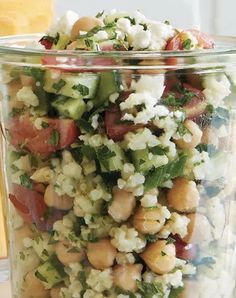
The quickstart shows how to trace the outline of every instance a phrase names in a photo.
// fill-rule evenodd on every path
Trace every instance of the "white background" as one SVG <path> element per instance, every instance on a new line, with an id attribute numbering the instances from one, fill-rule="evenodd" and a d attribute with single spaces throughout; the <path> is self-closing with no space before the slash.
<path id="1" fill-rule="evenodd" d="M 171 20 L 172 24 L 178 27 L 187 28 L 194 26 L 200 27 L 205 31 L 209 33 L 215 34 L 236 35 L 236 0 L 55 0 L 56 14 L 61 15 L 65 11 L 69 9 L 75 10 L 81 15 L 94 15 L 99 11 L 104 9 L 109 11 L 114 8 L 125 11 L 131 11 L 137 9 L 139 9 L 148 17 L 161 20 Z"/>

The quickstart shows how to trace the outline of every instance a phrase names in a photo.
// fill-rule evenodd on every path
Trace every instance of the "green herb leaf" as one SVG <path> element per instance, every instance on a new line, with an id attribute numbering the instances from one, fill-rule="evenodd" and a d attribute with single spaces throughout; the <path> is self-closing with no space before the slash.
<path id="1" fill-rule="evenodd" d="M 102 11 L 97 13 L 96 18 L 101 18 L 104 14 L 104 10 Z"/>
<path id="2" fill-rule="evenodd" d="M 76 85 L 75 84 L 72 88 L 73 90 L 77 90 L 82 96 L 86 96 L 89 95 L 89 88 L 87 86 L 80 84 Z"/>
<path id="3" fill-rule="evenodd" d="M 192 43 L 191 39 L 187 39 L 185 40 L 184 40 L 182 44 L 183 48 L 183 49 L 188 50 L 192 49 L 191 48 L 191 43 Z"/>
<path id="4" fill-rule="evenodd" d="M 105 167 L 105 169 L 109 170 L 109 159 L 115 156 L 116 156 L 115 152 L 112 152 L 109 148 L 105 146 L 103 146 L 99 147 L 96 151 L 97 155 L 97 158 L 101 165 Z"/>
<path id="5" fill-rule="evenodd" d="M 31 179 L 30 178 L 27 174 L 24 174 L 20 176 L 20 181 L 21 185 L 27 188 L 31 189 L 33 188 L 33 184 Z"/>
<path id="6" fill-rule="evenodd" d="M 57 130 L 53 130 L 50 137 L 49 142 L 50 145 L 54 146 L 58 146 L 60 138 L 60 134 Z"/>
<path id="7" fill-rule="evenodd" d="M 82 118 L 78 120 L 77 119 L 76 123 L 78 127 L 88 133 L 92 133 L 94 130 L 89 121 L 86 120 Z"/>
<path id="8" fill-rule="evenodd" d="M 49 124 L 47 122 L 43 121 L 41 125 L 43 127 L 41 128 L 45 128 L 44 129 L 49 127 Z"/>
<path id="9" fill-rule="evenodd" d="M 146 237 L 144 238 L 148 241 L 147 242 L 153 243 L 157 241 L 157 236 L 155 235 L 148 234 L 144 236 Z"/>
<path id="10" fill-rule="evenodd" d="M 116 294 L 120 295 L 124 295 L 129 297 L 130 298 L 136 298 L 136 295 L 133 293 L 129 291 L 125 291 L 122 289 L 118 287 L 116 287 L 115 290 Z"/>
<path id="11" fill-rule="evenodd" d="M 183 289 L 183 287 L 180 287 L 176 288 L 172 288 L 168 298 L 179 298 L 181 293 L 182 293 Z"/>
<path id="12" fill-rule="evenodd" d="M 78 278 L 81 284 L 83 289 L 86 289 L 88 287 L 86 281 L 86 275 L 84 271 L 79 271 L 78 276 Z"/>
<path id="13" fill-rule="evenodd" d="M 178 157 L 174 160 L 170 162 L 166 165 L 150 171 L 146 176 L 145 184 L 144 185 L 145 191 L 147 191 L 153 188 L 160 187 L 164 184 L 163 183 L 169 180 L 183 175 L 184 168 L 188 157 L 187 154 L 183 153 Z"/>
<path id="14" fill-rule="evenodd" d="M 87 237 L 87 241 L 90 242 L 94 243 L 98 241 L 98 237 L 95 235 L 93 231 L 89 233 Z"/>
<path id="15" fill-rule="evenodd" d="M 90 160 L 95 160 L 96 158 L 96 152 L 94 148 L 87 145 L 83 145 L 81 148 L 82 154 L 87 158 Z"/>
<path id="16" fill-rule="evenodd" d="M 164 155 L 169 152 L 169 148 L 168 147 L 156 146 L 149 149 L 149 151 L 154 155 Z"/>
<path id="17" fill-rule="evenodd" d="M 142 298 L 152 298 L 154 297 L 159 298 L 163 298 L 165 294 L 163 288 L 162 284 L 157 282 L 149 283 L 142 281 L 138 281 L 137 279 L 136 284 L 137 282 L 138 291 L 142 296 Z"/>
<path id="18" fill-rule="evenodd" d="M 43 70 L 39 68 L 31 67 L 27 67 L 26 65 L 23 70 L 23 74 L 29 76 L 33 77 L 36 81 L 36 82 L 38 81 L 39 82 L 43 82 L 44 80 L 44 78 L 45 70 Z"/>
<path id="19" fill-rule="evenodd" d="M 81 147 L 77 147 L 79 148 L 71 148 L 70 150 L 70 154 L 71 152 L 72 156 L 77 163 L 80 164 L 81 164 L 83 157 Z"/>
<path id="20" fill-rule="evenodd" d="M 53 84 L 52 86 L 58 93 L 66 84 L 66 82 L 62 79 L 61 78 L 58 82 Z"/>
<path id="21" fill-rule="evenodd" d="M 73 230 L 74 230 L 76 236 L 79 237 L 81 233 L 81 229 L 83 226 L 87 226 L 86 225 L 84 218 L 80 217 L 77 217 L 76 221 L 73 226 Z"/>

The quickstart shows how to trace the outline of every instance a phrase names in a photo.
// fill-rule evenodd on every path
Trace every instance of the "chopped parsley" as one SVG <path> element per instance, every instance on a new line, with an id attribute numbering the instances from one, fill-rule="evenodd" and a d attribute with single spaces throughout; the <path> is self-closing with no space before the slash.
<path id="1" fill-rule="evenodd" d="M 170 162 L 166 165 L 160 167 L 156 169 L 152 170 L 146 175 L 146 179 L 144 185 L 145 191 L 147 191 L 153 188 L 160 187 L 167 181 L 183 175 L 184 168 L 188 158 L 188 156 L 186 153 L 182 153 L 181 155 L 174 160 Z"/>
<path id="2" fill-rule="evenodd" d="M 112 151 L 106 146 L 102 146 L 100 147 L 96 150 L 97 158 L 101 165 L 102 166 L 106 169 L 109 170 L 109 159 L 117 155 L 116 154 L 116 153 Z"/>
<path id="3" fill-rule="evenodd" d="M 23 69 L 23 74 L 27 76 L 30 76 L 34 78 L 36 82 L 43 82 L 44 80 L 44 78 L 45 70 L 43 70 L 39 68 L 25 66 Z"/>
<path id="4" fill-rule="evenodd" d="M 73 90 L 77 90 L 82 96 L 86 96 L 89 95 L 89 88 L 87 86 L 80 84 L 76 85 L 75 84 L 72 88 Z"/>
<path id="5" fill-rule="evenodd" d="M 136 284 L 137 282 L 138 291 L 142 296 L 144 298 L 152 298 L 154 297 L 159 298 L 163 298 L 165 294 L 163 288 L 162 284 L 157 282 L 149 283 L 142 281 L 138 281 L 137 279 Z"/>
<path id="6" fill-rule="evenodd" d="M 62 79 L 61 78 L 58 82 L 53 84 L 52 86 L 58 93 L 66 84 L 66 82 Z"/>
<path id="7" fill-rule="evenodd" d="M 151 148 L 150 149 L 149 151 L 154 155 L 164 155 L 169 152 L 169 148 L 167 147 L 163 147 L 159 145 Z"/>
<path id="8" fill-rule="evenodd" d="M 177 84 L 175 87 L 177 94 L 170 92 L 167 96 L 163 98 L 164 103 L 169 106 L 176 107 L 182 107 L 188 104 L 192 101 L 194 97 L 198 97 L 198 94 L 194 93 L 195 92 L 190 91 L 186 88 L 184 88 L 181 84 Z"/>
<path id="9" fill-rule="evenodd" d="M 54 146 L 58 146 L 60 139 L 60 134 L 57 130 L 53 130 L 50 137 L 49 142 L 50 145 Z"/>
<path id="10" fill-rule="evenodd" d="M 27 174 L 24 174 L 20 176 L 20 181 L 21 185 L 29 189 L 32 189 L 33 188 L 33 184 L 31 179 L 30 178 Z"/>
<path id="11" fill-rule="evenodd" d="M 95 235 L 93 231 L 89 233 L 87 237 L 87 241 L 90 242 L 94 243 L 98 241 L 98 237 Z"/>
<path id="12" fill-rule="evenodd" d="M 76 123 L 79 129 L 81 129 L 88 133 L 92 133 L 94 130 L 90 122 L 82 118 L 78 120 L 77 119 Z"/>
<path id="13" fill-rule="evenodd" d="M 183 48 L 183 49 L 188 50 L 192 49 L 191 48 L 192 43 L 191 39 L 188 39 L 184 40 L 182 44 Z"/>
<path id="14" fill-rule="evenodd" d="M 104 10 L 102 11 L 97 13 L 96 18 L 101 18 L 104 14 Z"/>
<path id="15" fill-rule="evenodd" d="M 144 238 L 148 241 L 147 242 L 153 243 L 157 241 L 157 236 L 155 235 L 148 234 L 144 236 L 146 237 Z"/>

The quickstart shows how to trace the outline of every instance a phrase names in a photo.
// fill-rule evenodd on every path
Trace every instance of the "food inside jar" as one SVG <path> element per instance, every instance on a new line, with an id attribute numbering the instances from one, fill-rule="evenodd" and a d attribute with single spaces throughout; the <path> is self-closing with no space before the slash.
<path id="1" fill-rule="evenodd" d="M 149 20 L 138 11 L 131 14 L 113 12 L 109 14 L 100 13 L 95 17 L 79 17 L 74 13 L 69 13 L 55 24 L 39 42 L 48 50 L 42 58 L 42 68 L 5 66 L 4 70 L 9 78 L 7 85 L 10 111 L 7 116 L 8 168 L 10 183 L 9 198 L 14 215 L 15 228 L 13 238 L 16 268 L 12 278 L 16 283 L 17 297 L 25 298 L 36 297 L 86 297 L 148 298 L 153 297 L 192 297 L 190 289 L 194 289 L 199 297 L 227 297 L 219 281 L 224 277 L 225 284 L 235 285 L 233 278 L 222 265 L 232 243 L 222 243 L 222 238 L 227 237 L 226 209 L 230 200 L 226 200 L 234 191 L 227 173 L 232 156 L 227 147 L 230 138 L 231 104 L 229 98 L 234 92 L 233 81 L 226 72 L 213 69 L 205 73 L 193 68 L 179 71 L 176 58 L 169 56 L 160 63 L 171 67 L 161 71 L 158 58 L 152 60 L 153 69 L 149 69 L 150 64 L 143 59 L 134 67 L 119 68 L 119 60 L 111 55 L 104 58 L 102 54 L 109 51 L 136 52 L 159 51 L 163 54 L 169 51 L 189 51 L 208 50 L 214 48 L 214 42 L 208 35 L 194 29 L 184 30 L 177 29 L 168 23 Z M 65 50 L 65 54 L 78 51 L 76 58 L 67 58 L 63 65 L 58 57 L 47 55 L 52 50 Z M 100 56 L 91 59 L 87 65 L 82 51 L 96 51 Z"/>

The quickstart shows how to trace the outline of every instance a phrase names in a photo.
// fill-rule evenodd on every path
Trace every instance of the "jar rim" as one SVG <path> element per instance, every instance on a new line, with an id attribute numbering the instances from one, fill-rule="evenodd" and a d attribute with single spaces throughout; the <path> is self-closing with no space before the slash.
<path id="1" fill-rule="evenodd" d="M 174 57 L 178 58 L 183 57 L 192 57 L 211 56 L 215 55 L 236 54 L 236 37 L 233 36 L 215 35 L 210 36 L 216 41 L 216 47 L 213 49 L 191 50 L 182 50 L 168 51 L 164 50 L 156 51 L 90 51 L 68 50 L 49 50 L 22 46 L 22 44 L 29 44 L 33 42 L 37 42 L 44 34 L 40 33 L 37 34 L 30 34 L 18 35 L 4 36 L 0 37 L 0 54 L 12 54 L 19 55 L 42 55 L 62 57 L 64 56 L 73 58 L 78 56 L 87 57 L 114 57 L 126 59 L 130 59 L 132 57 L 143 59 L 152 58 L 163 58 Z"/>

